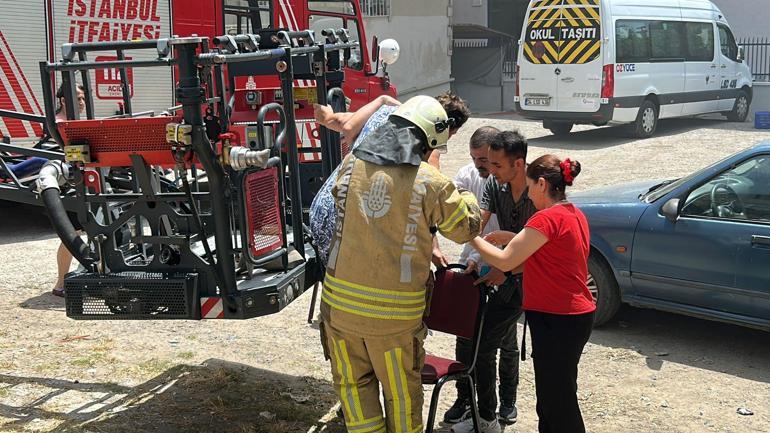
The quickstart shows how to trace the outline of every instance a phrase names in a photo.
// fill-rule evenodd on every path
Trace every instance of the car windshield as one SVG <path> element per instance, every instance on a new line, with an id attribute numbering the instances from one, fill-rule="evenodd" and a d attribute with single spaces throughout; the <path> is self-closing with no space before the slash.
<path id="1" fill-rule="evenodd" d="M 703 169 L 694 172 L 686 176 L 681 178 L 660 183 L 652 187 L 652 188 L 638 198 L 646 203 L 653 203 L 686 182 L 702 173 L 705 170 L 709 170 L 710 168 L 720 164 L 724 161 L 735 156 L 731 155 L 718 161 Z"/>

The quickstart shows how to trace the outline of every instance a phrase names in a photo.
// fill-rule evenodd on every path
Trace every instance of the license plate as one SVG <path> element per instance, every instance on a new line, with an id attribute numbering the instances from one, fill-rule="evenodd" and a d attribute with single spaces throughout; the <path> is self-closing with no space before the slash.
<path id="1" fill-rule="evenodd" d="M 550 104 L 550 97 L 527 97 L 529 98 L 525 98 L 525 105 L 532 106 L 549 106 Z"/>
<path id="2" fill-rule="evenodd" d="M 294 88 L 294 96 L 295 100 L 300 101 L 307 101 L 310 103 L 317 103 L 317 91 L 315 87 L 309 87 L 305 88 Z"/>

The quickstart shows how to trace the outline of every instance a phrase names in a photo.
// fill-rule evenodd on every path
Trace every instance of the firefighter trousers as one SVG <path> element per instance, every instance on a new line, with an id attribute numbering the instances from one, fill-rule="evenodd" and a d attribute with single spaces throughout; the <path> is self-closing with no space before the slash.
<path id="1" fill-rule="evenodd" d="M 321 322 L 321 337 L 326 358 L 331 360 L 334 388 L 342 404 L 347 431 L 351 433 L 419 433 L 423 431 L 422 418 L 423 396 L 421 373 L 425 355 L 423 345 L 427 330 L 424 326 L 408 332 L 380 337 L 364 337 L 334 329 L 329 322 Z M 380 384 L 383 391 L 385 410 L 384 419 L 380 398 Z"/>

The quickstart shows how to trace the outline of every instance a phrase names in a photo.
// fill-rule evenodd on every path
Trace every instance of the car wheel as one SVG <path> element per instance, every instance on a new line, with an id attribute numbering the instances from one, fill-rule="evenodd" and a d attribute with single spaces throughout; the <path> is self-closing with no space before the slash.
<path id="1" fill-rule="evenodd" d="M 638 138 L 649 138 L 655 133 L 658 123 L 658 115 L 659 115 L 657 106 L 651 100 L 645 100 L 640 107 L 634 126 L 634 135 Z"/>
<path id="2" fill-rule="evenodd" d="M 588 261 L 588 273 L 587 284 L 596 305 L 596 309 L 594 319 L 594 326 L 601 326 L 610 320 L 616 313 L 621 303 L 619 289 L 617 282 L 611 270 L 603 258 L 597 253 L 591 252 Z"/>
<path id="3" fill-rule="evenodd" d="M 553 135 L 565 135 L 570 133 L 574 125 L 572 122 L 566 122 L 551 121 L 547 122 L 544 122 L 543 127 L 550 130 Z"/>
<path id="4" fill-rule="evenodd" d="M 727 114 L 728 121 L 739 122 L 745 122 L 748 116 L 750 103 L 748 96 L 744 90 L 739 90 L 734 105 L 733 110 Z"/>

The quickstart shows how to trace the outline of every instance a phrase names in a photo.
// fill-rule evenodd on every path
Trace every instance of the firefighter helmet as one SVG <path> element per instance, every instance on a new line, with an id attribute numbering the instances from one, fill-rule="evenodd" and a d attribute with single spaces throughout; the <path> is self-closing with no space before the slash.
<path id="1" fill-rule="evenodd" d="M 446 112 L 442 106 L 435 98 L 423 95 L 419 95 L 411 98 L 398 107 L 392 114 L 392 116 L 397 116 L 407 120 L 417 126 L 425 135 L 429 148 L 433 149 L 445 147 L 449 137 L 449 131 L 452 122 L 448 117 Z"/>

